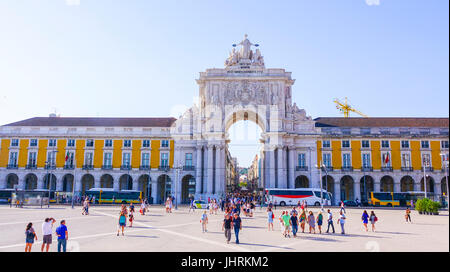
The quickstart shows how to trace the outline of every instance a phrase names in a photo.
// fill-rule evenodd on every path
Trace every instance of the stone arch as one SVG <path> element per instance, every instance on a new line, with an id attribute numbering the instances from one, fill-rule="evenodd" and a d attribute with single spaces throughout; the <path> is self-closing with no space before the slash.
<path id="1" fill-rule="evenodd" d="M 403 176 L 400 181 L 400 191 L 403 192 L 414 191 L 414 180 L 411 176 L 407 175 L 405 176 Z"/>
<path id="2" fill-rule="evenodd" d="M 230 127 L 234 124 L 239 121 L 244 121 L 248 120 L 252 121 L 258 125 L 261 128 L 262 132 L 266 132 L 266 120 L 261 115 L 257 113 L 257 108 L 253 106 L 248 106 L 248 108 L 244 109 L 232 110 L 229 112 L 225 118 L 225 132 L 229 130 Z"/>
<path id="3" fill-rule="evenodd" d="M 382 177 L 380 181 L 380 191 L 383 192 L 394 192 L 394 181 L 393 177 L 389 176 L 390 175 L 386 175 Z"/>
<path id="4" fill-rule="evenodd" d="M 152 190 L 151 181 L 151 177 L 147 174 L 142 174 L 144 175 L 140 175 L 138 179 L 138 190 L 142 192 L 142 196 L 145 200 L 146 199 L 151 203 L 150 199 Z"/>
<path id="5" fill-rule="evenodd" d="M 100 177 L 100 187 L 103 188 L 114 188 L 114 178 L 109 174 L 105 174 Z"/>
<path id="6" fill-rule="evenodd" d="M 94 187 L 94 176 L 90 174 L 84 174 L 81 179 L 81 194 L 84 195 L 86 191 Z"/>
<path id="7" fill-rule="evenodd" d="M 133 184 L 133 178 L 128 174 L 124 174 L 120 176 L 119 181 L 119 190 L 132 190 Z"/>
<path id="8" fill-rule="evenodd" d="M 65 174 L 62 179 L 62 191 L 65 192 L 72 192 L 73 188 L 74 180 L 74 178 L 73 174 Z"/>
<path id="9" fill-rule="evenodd" d="M 17 175 L 18 174 L 13 173 L 9 173 L 6 177 L 6 188 L 9 189 L 13 189 L 14 187 L 14 185 L 18 185 L 19 183 L 19 179 Z"/>
<path id="10" fill-rule="evenodd" d="M 295 188 L 309 188 L 309 180 L 306 176 L 302 175 L 298 176 L 297 177 L 295 180 Z"/>
<path id="11" fill-rule="evenodd" d="M 33 190 L 37 189 L 38 180 L 37 176 L 33 173 L 30 173 L 25 176 L 25 190 Z"/>
<path id="12" fill-rule="evenodd" d="M 354 180 L 351 176 L 347 175 L 346 175 L 342 177 L 340 181 L 341 191 L 341 199 L 342 201 L 347 200 L 352 200 L 355 198 L 354 191 Z"/>
<path id="13" fill-rule="evenodd" d="M 426 176 L 427 184 L 427 193 L 435 194 L 435 183 L 433 177 L 432 177 L 428 175 Z M 424 178 L 422 177 L 420 181 L 421 191 L 425 191 L 424 184 Z"/>
<path id="14" fill-rule="evenodd" d="M 45 174 L 44 177 L 43 182 L 44 180 L 44 189 L 49 189 L 49 186 L 51 183 L 50 190 L 56 191 L 57 178 L 55 174 L 51 173 L 47 174 Z"/>
<path id="15" fill-rule="evenodd" d="M 189 203 L 190 198 L 193 198 L 195 194 L 196 181 L 194 177 L 192 175 L 188 174 L 189 175 L 185 175 L 182 179 L 181 184 L 182 191 L 181 189 L 181 203 L 185 204 Z"/>
<path id="16" fill-rule="evenodd" d="M 374 192 L 374 179 L 372 176 L 368 175 L 364 175 L 360 180 L 360 184 L 361 200 L 364 201 L 368 201 L 371 192 Z"/>
<path id="17" fill-rule="evenodd" d="M 165 202 L 166 198 L 172 195 L 172 182 L 170 177 L 166 174 L 161 174 L 157 179 L 157 203 L 161 204 Z"/>

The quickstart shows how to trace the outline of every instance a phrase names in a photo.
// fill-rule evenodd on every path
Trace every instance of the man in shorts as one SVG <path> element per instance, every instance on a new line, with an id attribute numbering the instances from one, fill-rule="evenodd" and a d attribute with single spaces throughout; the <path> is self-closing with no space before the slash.
<path id="1" fill-rule="evenodd" d="M 41 252 L 45 251 L 44 250 L 45 245 L 46 247 L 46 252 L 48 252 L 50 244 L 52 243 L 52 235 L 53 231 L 52 230 L 53 224 L 57 221 L 53 218 L 46 218 L 42 225 L 43 241 L 41 248 Z"/>

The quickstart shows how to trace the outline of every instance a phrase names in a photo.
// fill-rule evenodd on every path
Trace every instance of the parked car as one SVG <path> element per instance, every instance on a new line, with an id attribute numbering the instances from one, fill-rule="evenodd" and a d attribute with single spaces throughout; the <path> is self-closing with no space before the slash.
<path id="1" fill-rule="evenodd" d="M 197 209 L 208 209 L 208 203 L 204 202 L 206 201 L 200 200 L 194 200 L 193 204 L 194 204 L 193 206 Z"/>
<path id="2" fill-rule="evenodd" d="M 345 200 L 344 202 L 344 206 L 355 207 L 359 206 L 358 205 L 355 201 L 351 200 Z"/>

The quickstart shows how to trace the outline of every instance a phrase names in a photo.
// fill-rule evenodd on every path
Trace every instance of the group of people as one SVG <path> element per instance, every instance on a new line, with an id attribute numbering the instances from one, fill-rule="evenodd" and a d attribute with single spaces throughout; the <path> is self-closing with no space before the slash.
<path id="1" fill-rule="evenodd" d="M 282 211 L 278 219 L 280 223 L 280 229 L 284 237 L 291 238 L 290 233 L 292 233 L 293 237 L 297 237 L 299 226 L 303 234 L 307 223 L 309 227 L 309 233 L 316 233 L 316 225 L 317 223 L 317 228 L 320 234 L 322 233 L 322 226 L 324 222 L 324 216 L 320 210 L 315 217 L 313 211 L 308 211 L 304 205 L 300 205 L 297 212 L 296 206 L 290 211 Z M 365 230 L 368 231 L 368 224 L 370 220 L 373 233 L 375 230 L 375 224 L 378 220 L 378 219 L 373 210 L 369 215 L 365 209 L 361 218 Z M 346 219 L 345 210 L 342 208 L 339 212 L 339 217 L 336 221 L 339 226 L 340 224 L 341 234 L 345 234 L 345 227 Z M 268 231 L 274 230 L 274 224 L 275 215 L 272 207 L 270 205 L 267 209 L 268 223 Z M 333 214 L 329 208 L 327 211 L 327 228 L 326 233 L 329 233 L 331 226 L 332 233 L 335 233 Z"/>
<path id="2" fill-rule="evenodd" d="M 54 218 L 46 218 L 42 225 L 43 240 L 41 248 L 41 252 L 48 252 L 53 239 L 52 237 L 53 231 L 53 226 L 56 221 Z M 68 236 L 68 231 L 65 220 L 61 220 L 60 225 L 56 228 L 55 233 L 57 236 L 57 248 L 58 252 L 66 252 Z M 25 252 L 31 252 L 32 246 L 34 242 L 38 240 L 38 238 L 33 227 L 33 223 L 31 222 L 27 224 L 25 232 L 25 237 L 26 241 L 25 246 Z"/>

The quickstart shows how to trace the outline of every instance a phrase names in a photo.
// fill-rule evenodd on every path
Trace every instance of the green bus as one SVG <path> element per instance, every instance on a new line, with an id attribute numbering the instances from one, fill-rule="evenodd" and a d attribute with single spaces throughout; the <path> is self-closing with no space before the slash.
<path id="1" fill-rule="evenodd" d="M 111 188 L 91 188 L 85 192 L 85 195 L 89 197 L 95 197 L 95 204 L 108 203 L 118 203 L 122 204 L 135 203 L 140 203 L 142 198 L 142 192 L 134 190 L 124 190 L 116 191 Z"/>

